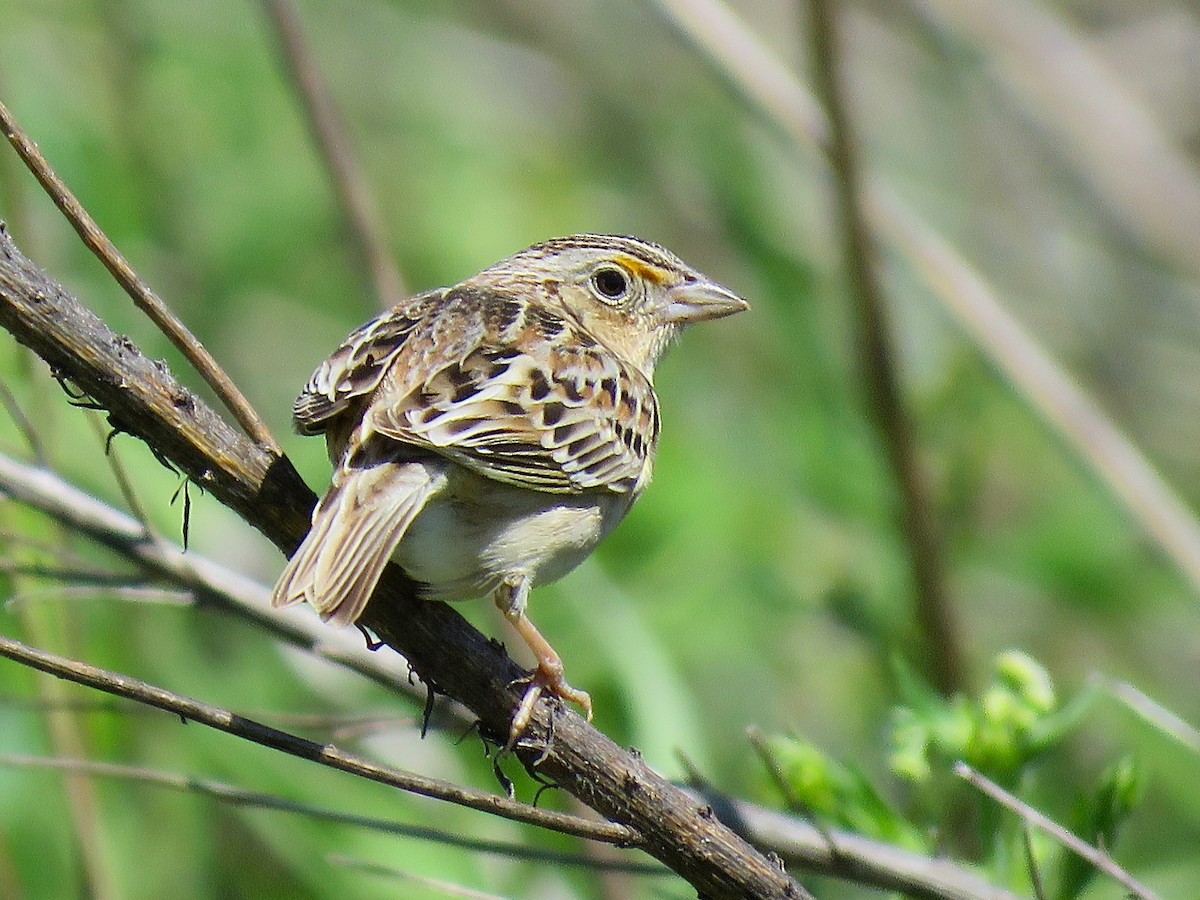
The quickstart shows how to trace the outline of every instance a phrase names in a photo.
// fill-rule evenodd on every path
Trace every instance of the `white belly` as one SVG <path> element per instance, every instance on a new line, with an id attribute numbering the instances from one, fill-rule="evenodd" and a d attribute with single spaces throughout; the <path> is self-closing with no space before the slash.
<path id="1" fill-rule="evenodd" d="M 574 569 L 619 522 L 633 501 L 629 495 L 594 493 L 582 495 L 560 495 L 524 490 L 470 474 L 465 484 L 457 477 L 445 492 L 435 495 L 415 519 L 392 557 L 415 579 L 429 586 L 425 596 L 445 600 L 466 599 L 493 592 L 504 576 L 526 575 L 533 585 L 552 582 Z"/>

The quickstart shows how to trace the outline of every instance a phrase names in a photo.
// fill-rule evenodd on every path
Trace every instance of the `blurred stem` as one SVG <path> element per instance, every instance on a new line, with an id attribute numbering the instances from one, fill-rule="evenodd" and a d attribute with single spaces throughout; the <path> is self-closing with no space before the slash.
<path id="1" fill-rule="evenodd" d="M 23 895 L 14 855 L 3 833 L 0 833 L 0 896 L 9 897 L 19 897 Z"/>
<path id="2" fill-rule="evenodd" d="M 262 447 L 279 456 L 279 447 L 270 431 L 249 402 L 204 346 L 141 278 L 49 164 L 34 141 L 25 133 L 7 107 L 0 101 L 0 131 L 89 249 L 101 262 L 134 303 L 172 343 L 202 377 L 245 432 Z"/>
<path id="3" fill-rule="evenodd" d="M 1087 40 L 1056 5 L 1032 0 L 1007 0 L 1003 4 L 981 0 L 909 0 L 914 12 L 939 32 L 980 55 L 979 71 L 1014 98 L 1026 116 L 1037 123 L 1054 155 L 1088 186 L 1109 217 L 1147 252 L 1193 278 L 1200 273 L 1200 181 L 1190 155 L 1168 131 L 1138 90 L 1108 64 L 1096 41 Z"/>
<path id="4" fill-rule="evenodd" d="M 94 900 L 116 900 L 119 894 L 115 887 L 114 874 L 103 851 L 99 837 L 98 824 L 101 820 L 94 781 L 87 773 L 69 773 L 64 779 L 65 796 L 81 859 L 88 897 Z M 89 755 L 79 721 L 68 705 L 68 688 L 63 681 L 39 672 L 33 681 L 39 702 L 43 704 L 48 743 L 55 755 L 83 758 Z M 52 603 L 18 603 L 14 611 L 23 632 L 41 645 L 73 647 L 77 643 L 69 622 L 62 614 L 62 606 Z M 13 574 L 12 583 L 15 595 L 23 593 L 31 579 Z"/>
<path id="5" fill-rule="evenodd" d="M 1117 864 L 1104 848 L 1091 845 L 961 761 L 955 765 L 955 774 L 1002 807 L 1017 815 L 1026 825 L 1037 829 L 1047 834 L 1061 845 L 1085 860 L 1108 877 L 1120 884 L 1130 896 L 1145 900 L 1156 900 L 1159 896 L 1143 885 Z"/>
<path id="6" fill-rule="evenodd" d="M 1187 504 L 1159 474 L 1138 446 L 1117 428 L 1099 406 L 1004 307 L 997 292 L 942 235 L 908 207 L 885 180 L 871 177 L 865 184 L 864 198 L 869 219 L 888 246 L 909 265 L 938 303 L 996 369 L 1085 463 L 1196 590 L 1200 590 L 1200 522 Z M 780 132 L 789 146 L 798 151 L 829 150 L 829 123 L 807 90 L 721 0 L 653 0 L 653 5 L 743 98 L 748 107 Z"/>
<path id="7" fill-rule="evenodd" d="M 401 275 L 393 260 L 381 218 L 358 162 L 347 137 L 347 129 L 308 43 L 295 4 L 288 0 L 262 0 L 262 5 L 274 28 L 284 64 L 303 108 L 314 142 L 323 161 L 362 262 L 367 271 L 381 308 L 389 308 L 404 298 L 407 292 Z"/>
<path id="8" fill-rule="evenodd" d="M 902 401 L 882 291 L 874 269 L 875 248 L 862 213 L 861 188 L 855 140 L 851 130 L 840 74 L 840 58 L 833 0 L 810 0 L 810 20 L 814 65 L 814 85 L 827 114 L 830 129 L 828 151 L 833 172 L 840 227 L 850 289 L 855 306 L 856 344 L 871 411 L 900 494 L 902 527 L 907 540 L 915 586 L 915 618 L 923 643 L 924 670 L 933 684 L 947 697 L 965 689 L 965 668 L 953 611 L 945 589 L 944 564 L 927 484 L 918 461 L 912 424 Z"/>

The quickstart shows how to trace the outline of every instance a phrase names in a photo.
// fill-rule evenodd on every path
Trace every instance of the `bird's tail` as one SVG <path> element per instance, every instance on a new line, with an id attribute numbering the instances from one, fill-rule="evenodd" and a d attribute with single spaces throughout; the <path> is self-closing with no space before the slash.
<path id="1" fill-rule="evenodd" d="M 311 529 L 288 563 L 273 590 L 272 601 L 276 607 L 307 600 L 324 619 L 343 625 L 355 622 L 364 610 L 392 553 L 419 512 L 444 482 L 443 474 L 419 462 L 384 462 L 365 468 L 343 467 L 336 473 L 333 485 L 314 511 Z"/>

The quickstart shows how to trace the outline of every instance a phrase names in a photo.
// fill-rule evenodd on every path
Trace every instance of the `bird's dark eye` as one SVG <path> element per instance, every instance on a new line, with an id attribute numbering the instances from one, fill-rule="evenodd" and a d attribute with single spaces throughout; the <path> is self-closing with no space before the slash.
<path id="1" fill-rule="evenodd" d="M 621 269 L 614 267 L 605 267 L 596 271 L 592 276 L 592 283 L 595 290 L 601 299 L 611 303 L 621 301 L 627 296 L 630 286 L 627 274 Z"/>

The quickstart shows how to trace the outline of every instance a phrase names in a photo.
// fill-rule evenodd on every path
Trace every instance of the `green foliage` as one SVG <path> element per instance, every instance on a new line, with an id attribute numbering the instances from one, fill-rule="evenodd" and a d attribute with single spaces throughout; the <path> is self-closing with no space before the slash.
<path id="1" fill-rule="evenodd" d="M 931 848 L 927 837 L 907 821 L 874 787 L 867 776 L 855 767 L 838 762 L 811 743 L 795 737 L 777 736 L 769 741 L 768 748 L 786 783 L 789 799 L 796 812 L 813 816 L 820 823 L 846 829 L 916 851 L 928 852 Z"/>
<path id="2" fill-rule="evenodd" d="M 891 714 L 889 764 L 892 775 L 923 790 L 944 818 L 921 824 L 920 804 L 897 805 L 886 800 L 883 792 L 855 766 L 841 763 L 809 741 L 789 736 L 774 736 L 766 744 L 788 805 L 820 822 L 928 854 L 936 848 L 931 836 L 954 830 L 962 793 L 951 786 L 952 769 L 960 762 L 1007 790 L 1027 795 L 1042 776 L 1039 760 L 1061 749 L 1095 708 L 1101 692 L 1089 687 L 1063 705 L 1045 668 L 1028 654 L 1007 650 L 994 659 L 991 679 L 978 698 L 941 698 L 898 658 L 894 664 L 900 701 Z M 1096 784 L 1077 796 L 1067 827 L 1088 844 L 1113 851 L 1118 834 L 1144 796 L 1144 778 L 1132 755 L 1124 755 L 1108 766 Z M 1001 812 L 992 798 L 978 797 L 977 836 L 956 835 L 959 844 L 988 848 L 986 860 L 996 881 L 1024 891 L 1031 883 L 1021 850 L 1024 835 L 1013 814 Z M 1056 874 L 1058 900 L 1077 898 L 1097 875 L 1094 867 L 1069 849 L 1042 838 L 1038 866 Z"/>
<path id="3" fill-rule="evenodd" d="M 969 673 L 963 696 L 942 699 L 922 684 L 929 661 L 912 654 L 916 599 L 897 490 L 868 410 L 823 157 L 785 142 L 641 0 L 349 0 L 297 4 L 409 288 L 451 283 L 535 240 L 580 230 L 632 232 L 660 241 L 751 300 L 751 313 L 687 334 L 656 375 L 665 424 L 654 484 L 623 526 L 577 574 L 533 594 L 530 612 L 565 658 L 570 680 L 596 697 L 598 726 L 674 777 L 678 746 L 724 789 L 742 795 L 761 785 L 746 763 L 745 726 L 803 737 L 771 739 L 795 795 L 823 821 L 899 844 L 980 859 L 1011 885 L 1026 877 L 1014 818 L 998 813 L 949 773 L 959 758 L 1091 840 L 1121 840 L 1121 863 L 1170 896 L 1200 896 L 1200 787 L 1194 755 L 1085 687 L 1095 671 L 1130 681 L 1185 721 L 1200 722 L 1195 673 L 1196 589 L 1098 474 L 933 297 L 918 265 L 876 234 L 895 356 L 946 558 L 946 583 Z M 6 0 L 0 4 L 0 96 L 135 266 L 231 372 L 314 488 L 330 475 L 323 445 L 289 433 L 290 402 L 314 366 L 377 305 L 259 5 L 238 0 Z M 1122 169 L 1139 198 L 1146 165 L 1097 165 L 1128 129 L 1085 129 L 1086 139 L 1063 139 L 1072 119 L 1039 94 L 1060 80 L 1013 77 L 1008 52 L 948 30 L 928 3 L 919 15 L 894 15 L 887 4 L 848 4 L 847 59 L 866 181 L 886 184 L 986 277 L 1006 306 L 1195 507 L 1200 498 L 1200 305 L 1194 272 L 1137 228 L 1097 179 Z M 600 896 L 599 877 L 100 781 L 85 793 L 59 775 L 0 768 L 0 897 L 395 897 L 396 885 L 326 862 L 330 851 L 513 897 Z M 59 582 L 0 573 L 0 632 L 250 714 L 417 716 L 386 693 L 211 610 L 120 601 L 110 589 L 68 594 Z M 307 802 L 569 851 L 576 842 L 384 791 L 179 722 L 120 708 L 53 717 L 41 707 L 95 701 L 0 661 L 0 753 L 89 756 L 233 782 Z M 1183 50 L 1199 39 L 1191 11 L 1171 0 L 1137 4 L 1032 4 L 1064 25 L 1154 112 L 1200 109 Z M 0 152 L 0 215 L 24 250 L 124 334 L 204 393 L 170 346 L 121 295 L 9 152 Z M 35 421 L 52 466 L 86 490 L 123 507 L 89 413 L 71 408 L 42 365 L 0 334 L 0 379 Z M 437 732 L 422 742 L 410 725 L 348 736 L 317 724 L 296 729 L 435 775 L 499 789 L 477 742 Z M 7 503 L 0 505 L 0 557 L 7 561 L 120 569 L 107 552 Z M 277 552 L 209 497 L 194 497 L 191 549 L 269 584 L 283 565 Z M 159 534 L 179 539 L 178 479 L 124 435 L 112 444 Z M 795 4 L 732 3 L 802 79 L 810 72 Z M 1038 837 L 1037 853 L 1061 898 L 1104 889 L 1088 870 Z M 1191 157 L 1190 118 L 1178 116 L 1147 137 Z M 486 604 L 462 605 L 484 632 L 515 644 Z M 29 457 L 20 429 L 0 414 L 0 451 Z M 1154 195 L 1155 223 L 1172 224 L 1179 191 Z M 629 894 L 652 896 L 664 882 L 636 882 Z M 1073 114 L 1110 105 L 1069 103 Z"/>
<path id="4" fill-rule="evenodd" d="M 1098 695 L 1089 690 L 1068 706 L 1061 708 L 1047 671 L 1028 654 L 1009 650 L 999 655 L 994 662 L 992 679 L 977 701 L 958 696 L 946 700 L 935 694 L 899 660 L 895 663 L 901 703 L 893 713 L 891 769 L 898 775 L 914 782 L 929 781 L 934 769 L 947 770 L 953 762 L 962 761 L 1001 784 L 1016 784 L 1020 771 L 1063 740 Z"/>
<path id="5" fill-rule="evenodd" d="M 1125 824 L 1144 795 L 1145 787 L 1144 776 L 1132 756 L 1126 755 L 1117 760 L 1105 770 L 1093 791 L 1078 801 L 1071 825 L 1073 832 L 1089 844 L 1110 850 L 1115 846 L 1119 830 Z M 1081 895 L 1098 874 L 1097 869 L 1077 854 L 1061 847 L 1058 853 L 1058 887 L 1056 896 L 1061 900 L 1071 900 Z"/>

